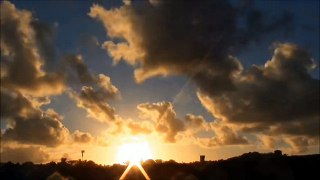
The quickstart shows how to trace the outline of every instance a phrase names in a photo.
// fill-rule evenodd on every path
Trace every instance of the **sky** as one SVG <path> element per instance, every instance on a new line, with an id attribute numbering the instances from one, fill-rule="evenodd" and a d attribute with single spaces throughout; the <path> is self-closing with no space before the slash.
<path id="1" fill-rule="evenodd" d="M 76 160 L 81 158 L 81 150 L 85 150 L 84 158 L 102 164 L 120 163 L 118 158 L 119 148 L 130 142 L 148 143 L 153 159 L 174 160 L 178 162 L 191 162 L 199 160 L 199 155 L 205 155 L 208 160 L 224 159 L 251 151 L 268 152 L 279 149 L 288 154 L 310 154 L 319 153 L 319 1 L 234 1 L 165 1 L 157 0 L 141 1 L 82 1 L 1 1 L 1 161 L 23 162 L 28 161 L 39 163 L 58 161 L 63 157 Z"/>

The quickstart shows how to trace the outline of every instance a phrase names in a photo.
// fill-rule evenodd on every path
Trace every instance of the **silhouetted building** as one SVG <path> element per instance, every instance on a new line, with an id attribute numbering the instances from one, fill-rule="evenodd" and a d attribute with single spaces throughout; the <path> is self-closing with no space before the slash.
<path id="1" fill-rule="evenodd" d="M 200 155 L 200 162 L 205 162 L 205 155 Z"/>

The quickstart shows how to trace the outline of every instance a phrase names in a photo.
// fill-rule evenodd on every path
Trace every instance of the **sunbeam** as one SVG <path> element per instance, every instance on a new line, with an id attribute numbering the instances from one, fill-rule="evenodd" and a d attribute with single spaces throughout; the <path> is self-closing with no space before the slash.
<path id="1" fill-rule="evenodd" d="M 150 178 L 142 166 L 140 162 L 130 162 L 130 163 L 124 172 L 119 179 L 120 180 L 124 180 L 127 175 L 133 166 L 137 166 L 138 168 L 141 172 L 145 178 L 146 180 L 150 180 Z"/>
<path id="2" fill-rule="evenodd" d="M 120 180 L 125 179 L 125 178 L 133 166 L 139 167 L 138 168 L 146 179 L 149 180 L 150 178 L 147 174 L 145 170 L 143 168 L 140 162 L 152 158 L 151 152 L 149 146 L 147 142 L 132 142 L 130 143 L 124 144 L 119 148 L 118 155 L 118 162 L 121 163 L 125 163 L 129 162 L 129 164 L 124 172 L 120 178 Z"/>

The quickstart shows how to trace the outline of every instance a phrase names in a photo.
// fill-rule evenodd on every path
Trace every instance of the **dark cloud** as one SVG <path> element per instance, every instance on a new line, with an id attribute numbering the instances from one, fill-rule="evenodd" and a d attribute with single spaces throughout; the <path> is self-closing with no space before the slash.
<path id="1" fill-rule="evenodd" d="M 18 92 L 14 92 L 3 88 L 1 88 L 1 118 L 9 122 L 6 129 L 2 135 L 2 141 L 16 141 L 21 143 L 40 144 L 38 145 L 56 146 L 61 144 L 65 141 L 69 134 L 68 129 L 64 127 L 62 123 L 61 124 L 62 117 L 52 109 L 48 109 L 47 111 L 43 111 L 32 103 L 30 99 L 27 98 Z"/>
<path id="2" fill-rule="evenodd" d="M 49 158 L 50 157 L 48 153 L 44 152 L 40 147 L 31 146 L 29 147 L 15 147 L 17 148 L 9 147 L 2 147 L 1 152 L 1 162 L 6 162 L 10 161 L 15 163 L 19 162 L 21 163 L 25 162 L 29 162 L 40 163 L 47 162 Z"/>
<path id="3" fill-rule="evenodd" d="M 113 86 L 109 77 L 102 74 L 99 74 L 97 83 L 95 88 L 94 88 L 90 86 L 83 86 L 80 93 L 78 93 L 74 91 L 70 91 L 69 93 L 70 97 L 76 101 L 78 107 L 82 108 L 86 110 L 90 116 L 102 122 L 114 121 L 116 118 L 116 113 L 113 107 L 112 107 L 107 103 L 109 99 L 114 98 L 119 95 L 119 91 L 114 85 Z"/>
<path id="4" fill-rule="evenodd" d="M 73 79 L 78 79 L 80 82 L 85 84 L 90 83 L 96 82 L 96 78 L 94 74 L 90 72 L 87 66 L 84 62 L 81 55 L 66 55 L 65 58 L 65 60 L 67 64 L 70 68 L 70 76 L 73 75 L 72 73 L 74 70 L 76 78 Z"/>
<path id="5" fill-rule="evenodd" d="M 14 5 L 7 1 L 3 1 L 1 4 L 1 76 L 1 86 L 14 89 L 26 93 L 38 96 L 62 93 L 65 87 L 63 73 L 44 72 L 43 68 L 46 56 L 50 52 L 44 52 L 43 50 L 47 40 L 41 39 L 47 37 L 43 34 L 47 29 L 40 29 L 45 26 L 35 25 L 40 23 L 34 22 L 31 12 L 16 9 Z M 44 47 L 39 48 L 39 44 Z M 38 32 L 44 32 L 41 34 Z"/>
<path id="6" fill-rule="evenodd" d="M 318 130 L 313 126 L 317 124 L 319 117 L 319 80 L 313 78 L 309 73 L 315 66 L 314 62 L 308 53 L 302 49 L 292 44 L 278 44 L 275 50 L 273 57 L 263 66 L 253 66 L 239 75 L 235 79 L 236 90 L 231 92 L 225 92 L 220 96 L 211 96 L 201 92 L 199 93 L 199 97 L 203 105 L 215 116 L 226 121 L 234 123 L 242 123 L 255 124 L 258 128 L 260 123 L 267 127 L 271 125 L 282 126 L 273 131 L 280 133 L 279 129 L 283 130 L 282 132 L 313 135 L 318 134 Z"/>
<path id="7" fill-rule="evenodd" d="M 314 136 L 319 133 L 318 125 L 319 117 L 319 80 L 312 77 L 310 73 L 316 66 L 309 53 L 295 45 L 287 43 L 276 45 L 273 57 L 263 66 L 252 65 L 249 69 L 244 69 L 241 63 L 234 55 L 245 48 L 249 42 L 260 40 L 266 34 L 281 29 L 287 32 L 293 29 L 293 15 L 287 12 L 279 16 L 267 21 L 264 13 L 254 9 L 253 3 L 245 3 L 238 7 L 233 6 L 226 1 L 160 1 L 156 3 L 151 2 L 127 3 L 121 7 L 107 10 L 98 5 L 93 5 L 88 16 L 100 20 L 106 29 L 108 37 L 112 39 L 105 42 L 103 46 L 116 63 L 122 60 L 135 67 L 135 78 L 137 82 L 141 82 L 148 78 L 160 75 L 164 76 L 179 74 L 185 75 L 199 86 L 198 96 L 202 103 L 217 119 L 222 119 L 221 123 L 228 123 L 242 127 L 242 131 L 267 134 L 281 134 L 289 136 Z M 227 132 L 228 136 L 222 136 L 218 139 L 212 139 L 212 144 L 227 144 L 246 143 L 247 141 L 231 131 L 227 128 L 220 128 L 220 134 Z M 161 111 L 149 104 L 142 105 L 144 110 L 151 110 L 161 115 Z M 178 132 L 174 127 L 171 138 L 186 127 L 181 126 Z M 168 130 L 171 125 L 162 126 L 158 128 Z M 169 119 L 176 119 L 174 115 Z"/>
<path id="8" fill-rule="evenodd" d="M 232 83 L 225 81 L 231 72 L 237 71 L 240 67 L 236 60 L 226 55 L 226 52 L 235 42 L 232 35 L 235 31 L 235 11 L 229 4 L 222 1 L 207 1 L 202 3 L 190 2 L 183 3 L 179 1 L 161 3 L 156 6 L 147 3 L 143 3 L 136 5 L 126 5 L 116 9 L 106 10 L 99 6 L 93 6 L 89 15 L 99 19 L 103 22 L 110 38 L 121 38 L 126 41 L 115 44 L 113 41 L 106 41 L 103 45 L 116 63 L 122 59 L 133 65 L 139 65 L 135 71 L 135 78 L 139 82 L 156 75 L 185 74 L 196 79 L 209 78 L 219 84 L 221 88 L 232 89 Z"/>
<path id="9" fill-rule="evenodd" d="M 69 93 L 71 98 L 73 98 L 76 102 L 78 107 L 85 109 L 89 115 L 90 116 L 102 122 L 106 122 L 115 120 L 115 112 L 114 108 L 110 106 L 107 102 L 108 98 L 104 97 L 105 92 L 100 90 L 95 90 L 91 87 L 84 86 L 79 94 L 73 91 Z"/>
<path id="10" fill-rule="evenodd" d="M 109 100 L 120 96 L 120 92 L 112 83 L 110 77 L 103 74 L 99 74 L 97 75 L 91 72 L 90 71 L 84 61 L 80 55 L 66 55 L 65 59 L 71 71 L 69 73 L 72 77 L 72 71 L 81 84 L 85 84 L 88 86 L 83 86 L 80 93 L 73 90 L 69 90 L 69 96 L 76 101 L 78 107 L 82 108 L 86 110 L 90 116 L 102 122 L 106 122 L 115 120 L 116 113 L 113 107 L 111 107 L 108 103 Z"/>
<path id="11" fill-rule="evenodd" d="M 276 125 L 270 130 L 270 134 L 276 134 L 295 135 L 305 135 L 311 137 L 318 137 L 319 135 L 319 118 L 315 117 L 314 118 L 314 119 L 307 120 L 305 119 L 301 119 L 301 121 L 299 121 L 291 123 L 284 123 L 280 124 L 280 123 Z"/>
<path id="12" fill-rule="evenodd" d="M 77 130 L 71 135 L 68 129 L 62 124 L 63 117 L 52 109 L 43 110 L 42 106 L 51 104 L 51 95 L 56 95 L 67 91 L 76 101 L 78 106 L 85 109 L 92 116 L 98 118 L 102 121 L 115 120 L 115 111 L 106 101 L 119 95 L 119 91 L 111 82 L 110 78 L 102 74 L 95 74 L 91 72 L 80 55 L 66 55 L 59 61 L 56 56 L 56 50 L 54 44 L 55 25 L 51 25 L 44 23 L 33 17 L 32 13 L 27 10 L 18 10 L 11 2 L 3 1 L 1 3 L 1 121 L 4 121 L 6 125 L 1 132 L 1 140 L 6 144 L 17 143 L 17 147 L 23 147 L 27 145 L 40 145 L 52 147 L 63 145 L 68 142 L 85 143 L 89 143 L 94 142 L 100 144 L 105 143 L 98 137 L 94 138 L 90 133 L 84 132 Z M 75 89 L 81 84 L 83 87 L 79 94 Z M 91 39 L 97 43 L 97 39 Z M 59 70 L 56 65 L 60 65 Z M 56 64 L 61 62 L 65 64 L 58 64 Z"/>
<path id="13" fill-rule="evenodd" d="M 49 24 L 41 22 L 38 20 L 31 20 L 30 25 L 33 29 L 35 34 L 34 36 L 36 40 L 37 45 L 36 43 L 38 50 L 39 48 L 39 54 L 44 58 L 47 65 L 45 66 L 46 70 L 53 70 L 49 67 L 54 66 L 54 62 L 56 57 L 56 50 L 54 45 L 54 41 L 55 33 L 56 29 L 55 24 Z"/>
<path id="14" fill-rule="evenodd" d="M 287 16 L 277 18 L 272 22 L 266 23 L 261 13 L 251 7 L 241 8 L 234 7 L 226 1 L 159 1 L 158 3 L 146 2 L 132 3 L 108 10 L 98 5 L 92 6 L 89 16 L 100 20 L 104 25 L 111 40 L 104 43 L 103 46 L 116 63 L 122 60 L 136 67 L 135 76 L 137 82 L 141 82 L 148 78 L 159 75 L 166 76 L 172 74 L 182 74 L 186 75 L 195 81 L 204 92 L 217 95 L 222 91 L 235 89 L 231 77 L 243 68 L 236 58 L 230 56 L 239 50 L 243 49 L 248 42 L 259 38 L 262 34 L 271 32 L 273 30 L 290 22 Z M 239 23 L 240 18 L 244 19 L 246 23 Z"/>
<path id="15" fill-rule="evenodd" d="M 223 120 L 228 123 L 232 123 L 242 127 L 241 131 L 252 133 L 260 133 L 269 136 L 285 136 L 288 140 L 284 142 L 291 146 L 294 152 L 305 152 L 309 145 L 304 139 L 317 138 L 319 134 L 319 80 L 312 77 L 309 73 L 317 66 L 308 52 L 292 44 L 277 44 L 274 53 L 273 57 L 262 66 L 253 65 L 250 69 L 242 72 L 234 79 L 236 90 L 231 92 L 225 92 L 220 96 L 212 96 L 202 92 L 197 93 L 199 98 L 204 107 L 216 117 Z M 279 142 L 278 138 L 272 140 L 263 139 L 268 148 L 274 146 L 272 142 Z"/>

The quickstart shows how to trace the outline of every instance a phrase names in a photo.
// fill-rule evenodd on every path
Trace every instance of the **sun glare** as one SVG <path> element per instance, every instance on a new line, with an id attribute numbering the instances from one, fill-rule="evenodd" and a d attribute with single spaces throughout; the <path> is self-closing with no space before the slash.
<path id="1" fill-rule="evenodd" d="M 124 144 L 119 148 L 117 157 L 117 161 L 122 164 L 129 162 L 133 164 L 140 164 L 140 161 L 145 161 L 143 160 L 151 159 L 152 157 L 151 151 L 148 143 L 144 141 L 145 142 L 133 142 Z"/>

